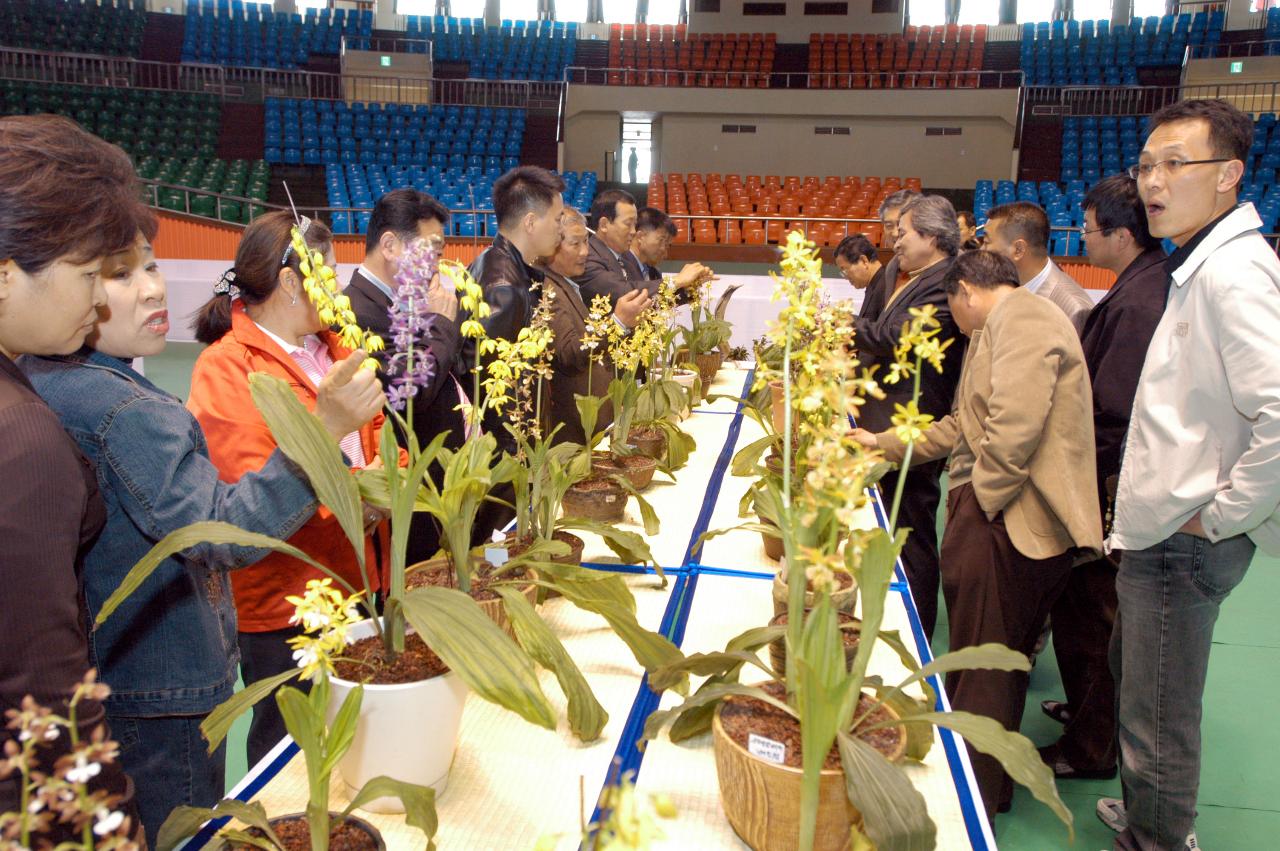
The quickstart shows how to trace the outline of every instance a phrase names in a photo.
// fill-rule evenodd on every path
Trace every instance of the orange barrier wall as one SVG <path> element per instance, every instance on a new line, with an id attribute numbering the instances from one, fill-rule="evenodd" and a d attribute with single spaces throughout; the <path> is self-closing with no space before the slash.
<path id="1" fill-rule="evenodd" d="M 1116 279 L 1116 275 L 1109 270 L 1093 266 L 1086 262 L 1072 262 L 1068 260 L 1058 260 L 1058 265 L 1084 288 L 1090 290 L 1110 290 Z"/>
<path id="2" fill-rule="evenodd" d="M 160 224 L 154 247 L 157 259 L 218 260 L 230 260 L 234 257 L 244 226 L 213 222 L 168 211 L 156 210 Z M 340 263 L 360 263 L 365 255 L 365 238 L 359 235 L 353 236 L 339 235 L 334 239 L 335 260 Z M 446 243 L 445 258 L 469 264 L 489 243 L 468 241 L 457 240 Z"/>

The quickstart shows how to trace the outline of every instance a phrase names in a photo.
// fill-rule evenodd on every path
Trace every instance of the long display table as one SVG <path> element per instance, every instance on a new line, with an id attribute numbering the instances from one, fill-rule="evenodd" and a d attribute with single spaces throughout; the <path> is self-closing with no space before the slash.
<path id="1" fill-rule="evenodd" d="M 577 848 L 582 819 L 590 820 L 600 790 L 619 771 L 633 772 L 640 791 L 668 794 L 678 809 L 675 819 L 661 821 L 664 849 L 744 849 L 722 811 L 709 735 L 676 746 L 664 738 L 637 748 L 647 715 L 674 700 L 651 692 L 641 667 L 603 621 L 557 598 L 540 606 L 542 617 L 564 642 L 610 716 L 599 740 L 586 745 L 576 740 L 563 720 L 556 732 L 538 728 L 473 695 L 468 699 L 448 787 L 437 799 L 440 827 L 435 840 L 441 849 L 530 850 L 542 837 L 555 836 L 557 848 Z M 650 568 L 619 564 L 601 540 L 588 535 L 583 561 L 588 568 L 622 572 L 635 595 L 639 622 L 666 635 L 688 653 L 721 650 L 729 639 L 747 628 L 764 624 L 772 614 L 770 582 L 778 565 L 765 556 L 759 534 L 737 530 L 698 546 L 704 532 L 737 524 L 738 503 L 751 481 L 730 476 L 727 468 L 736 451 L 764 434 L 733 398 L 745 396 L 753 376 L 746 369 L 725 367 L 711 390 L 722 397 L 697 407 L 684 424 L 698 445 L 674 484 L 659 477 L 645 495 L 661 517 L 661 532 L 649 542 L 665 578 Z M 939 849 L 995 849 L 962 740 L 949 731 L 937 730 L 935 746 L 922 764 L 907 768 L 912 782 L 923 792 L 938 830 Z M 307 776 L 297 746 L 286 738 L 231 792 L 238 799 L 260 801 L 273 816 L 305 809 Z M 900 564 L 887 601 L 884 629 L 897 630 L 921 662 L 932 658 Z M 421 835 L 405 827 L 402 817 L 360 813 L 381 831 L 390 849 L 421 848 Z M 907 674 L 896 654 L 877 647 L 871 668 L 890 682 Z M 564 700 L 552 675 L 540 672 L 545 693 L 563 716 Z M 875 491 L 864 522 L 885 525 L 886 515 Z M 332 807 L 341 810 L 349 799 L 345 785 L 334 777 Z M 202 849 L 214 833 L 212 824 L 185 846 Z M 623 525 L 640 532 L 638 511 L 632 501 Z M 940 709 L 948 706 L 940 683 L 934 679 Z M 424 719 L 422 735 L 431 735 L 429 719 Z"/>

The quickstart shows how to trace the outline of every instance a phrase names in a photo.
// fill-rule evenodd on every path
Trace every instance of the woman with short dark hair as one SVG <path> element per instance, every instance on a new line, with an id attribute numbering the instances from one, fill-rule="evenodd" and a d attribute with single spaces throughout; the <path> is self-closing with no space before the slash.
<path id="1" fill-rule="evenodd" d="M 141 189 L 129 160 L 120 149 L 88 134 L 68 119 L 49 116 L 19 116 L 0 119 L 0 482 L 0 539 L 3 543 L 0 572 L 0 713 L 18 707 L 26 694 L 59 712 L 90 665 L 80 599 L 83 558 L 104 524 L 105 510 L 89 463 L 14 362 L 21 355 L 64 355 L 80 349 L 106 299 L 100 273 L 104 256 L 128 246 L 138 231 Z M 93 788 L 122 792 L 127 782 L 116 766 L 108 766 L 94 779 Z M 103 708 L 92 700 L 77 713 L 83 735 L 103 723 Z M 15 778 L 0 779 L 0 812 L 12 811 L 20 800 Z M 0 725 L 0 751 L 13 735 Z M 67 836 L 43 835 L 54 843 Z"/>

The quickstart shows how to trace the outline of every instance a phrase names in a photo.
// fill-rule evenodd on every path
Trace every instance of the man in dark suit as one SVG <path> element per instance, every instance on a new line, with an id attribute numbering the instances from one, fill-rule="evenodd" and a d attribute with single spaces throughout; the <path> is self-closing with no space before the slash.
<path id="1" fill-rule="evenodd" d="M 671 242 L 676 233 L 675 224 L 663 210 L 647 206 L 639 212 L 630 249 L 622 255 L 622 260 L 632 275 L 631 280 L 648 282 L 662 281 L 663 275 L 658 266 L 666 260 Z M 672 279 L 677 292 L 677 303 L 687 301 L 688 288 L 699 285 L 716 277 L 711 269 L 700 263 L 687 263 Z M 650 295 L 656 295 L 655 287 L 646 287 L 651 290 Z"/>
<path id="2" fill-rule="evenodd" d="M 886 299 L 889 294 L 901 288 L 909 280 L 909 275 L 899 270 L 899 260 L 896 250 L 899 221 L 905 208 L 913 199 L 920 197 L 920 193 L 911 189 L 903 189 L 888 196 L 881 204 L 878 213 L 882 226 L 882 236 L 881 247 L 895 250 L 895 254 L 885 265 L 884 274 Z"/>
<path id="3" fill-rule="evenodd" d="M 634 279 L 634 271 L 623 262 L 623 255 L 629 251 L 635 233 L 638 213 L 634 197 L 622 190 L 606 190 L 598 195 L 593 202 L 587 220 L 587 226 L 590 232 L 585 268 L 579 280 L 583 293 L 583 301 L 589 304 L 596 295 L 607 295 L 616 304 L 621 296 L 637 288 L 643 283 Z"/>
<path id="4" fill-rule="evenodd" d="M 482 321 L 489 338 L 515 341 L 521 329 L 529 325 L 535 305 L 540 298 L 543 273 L 535 264 L 553 255 L 559 240 L 559 217 L 564 207 L 562 195 L 564 184 L 559 176 L 539 166 L 521 166 L 507 172 L 494 183 L 493 196 L 499 231 L 491 246 L 479 255 L 470 267 L 471 274 L 482 288 L 491 314 Z M 502 425 L 502 417 L 491 411 L 485 414 L 484 428 L 495 436 L 500 449 L 515 454 L 516 441 Z M 475 369 L 475 341 L 469 338 L 464 341 L 460 371 L 468 375 Z M 469 376 L 464 387 L 474 387 Z"/>
<path id="5" fill-rule="evenodd" d="M 943 283 L 959 249 L 959 231 L 952 203 L 940 196 L 916 196 L 903 209 L 896 228 L 897 263 L 907 276 L 906 283 L 894 291 L 885 286 L 885 305 L 876 317 L 860 316 L 856 321 L 855 345 L 860 361 L 882 378 L 888 373 L 903 325 L 910 321 L 909 309 L 934 304 L 942 328 L 939 340 L 955 340 L 946 352 L 941 374 L 926 363 L 921 372 L 920 410 L 940 419 L 950 413 L 964 355 L 965 341 L 952 319 Z M 940 496 L 939 478 L 946 460 L 941 458 L 886 475 L 879 484 L 887 504 L 892 501 L 900 476 L 906 476 L 898 524 L 911 530 L 902 554 L 909 583 L 926 634 L 931 639 L 936 622 L 939 575 L 936 520 Z M 895 404 L 906 404 L 912 396 L 912 382 L 904 381 L 894 384 L 882 384 L 885 399 L 867 399 L 860 412 L 858 425 L 874 433 L 890 429 Z"/>
<path id="6" fill-rule="evenodd" d="M 1086 196 L 1083 239 L 1091 264 L 1116 272 L 1117 281 L 1086 318 L 1081 340 L 1093 388 L 1093 412 L 1099 497 L 1105 532 L 1109 532 L 1109 516 L 1115 488 L 1106 484 L 1119 476 L 1122 450 L 1147 349 L 1164 310 L 1170 284 L 1163 249 L 1149 231 L 1145 210 L 1134 181 L 1122 174 L 1098 182 Z M 1117 773 L 1115 687 L 1107 656 L 1117 609 L 1116 566 L 1106 558 L 1075 566 L 1066 587 L 1051 612 L 1052 637 L 1067 700 L 1042 702 L 1045 713 L 1067 725 L 1060 740 L 1039 750 L 1058 778 L 1111 778 Z"/>
<path id="7" fill-rule="evenodd" d="M 381 335 L 391 345 L 389 311 L 396 292 L 395 278 L 407 245 L 414 239 L 434 240 L 443 245 L 443 231 L 449 217 L 448 210 L 431 196 L 409 188 L 388 192 L 375 204 L 367 232 L 365 258 L 344 291 L 360 326 Z M 447 434 L 445 445 L 455 449 L 462 445 L 466 429 L 458 407 L 461 397 L 453 369 L 458 354 L 460 339 L 456 318 L 457 299 L 452 287 L 435 284 L 430 287 L 429 317 L 425 334 L 426 347 L 415 352 L 415 359 L 432 362 L 431 379 L 411 397 L 413 430 L 421 447 L 431 442 L 439 433 Z M 410 563 L 430 558 L 439 547 L 438 531 L 428 514 L 415 514 L 409 538 L 407 554 Z M 375 354 L 384 368 L 378 373 L 385 386 L 388 380 L 385 367 L 391 351 Z"/>
<path id="8" fill-rule="evenodd" d="M 873 321 L 883 310 L 887 296 L 884 290 L 885 266 L 880 263 L 877 249 L 865 235 L 853 234 L 844 238 L 835 249 L 835 262 L 843 277 L 856 289 L 863 293 L 863 300 L 859 310 L 859 317 Z"/>

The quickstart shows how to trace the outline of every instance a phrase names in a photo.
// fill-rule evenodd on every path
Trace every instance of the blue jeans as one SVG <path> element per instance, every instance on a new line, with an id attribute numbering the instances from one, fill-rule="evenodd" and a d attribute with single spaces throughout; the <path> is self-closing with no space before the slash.
<path id="1" fill-rule="evenodd" d="M 1120 759 L 1128 828 L 1117 837 L 1116 849 L 1148 851 L 1180 849 L 1194 827 L 1200 769 L 1202 701 L 1214 626 L 1222 603 L 1244 576 L 1256 547 L 1245 535 L 1213 543 L 1204 538 L 1177 533 L 1149 549 L 1123 552 L 1116 582 L 1119 612 L 1110 647 L 1110 662 L 1117 685 Z"/>
<path id="2" fill-rule="evenodd" d="M 211 807 L 224 797 L 225 775 L 225 741 L 212 754 L 208 754 L 208 744 L 198 728 L 206 715 L 149 717 L 119 716 L 108 714 L 112 736 L 120 743 L 122 765 L 135 784 L 137 805 L 150 848 L 156 848 L 156 835 L 165 820 L 177 806 Z"/>

